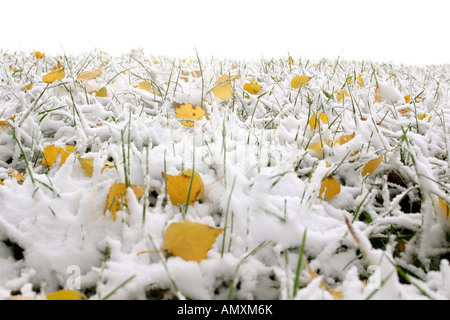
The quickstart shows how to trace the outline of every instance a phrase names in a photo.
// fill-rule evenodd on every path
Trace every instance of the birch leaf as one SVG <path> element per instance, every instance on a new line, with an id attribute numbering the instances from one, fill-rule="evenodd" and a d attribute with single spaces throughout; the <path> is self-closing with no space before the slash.
<path id="1" fill-rule="evenodd" d="M 191 104 L 187 103 L 176 107 L 175 110 L 175 114 L 177 118 L 182 119 L 198 120 L 202 120 L 205 114 L 205 110 L 199 106 L 194 106 Z M 194 122 L 195 121 L 184 120 L 180 122 L 182 125 L 190 127 L 195 127 L 199 125 Z"/>
<path id="2" fill-rule="evenodd" d="M 231 97 L 232 93 L 231 81 L 228 75 L 224 74 L 219 78 L 217 80 L 214 84 L 213 87 L 212 92 L 217 98 L 222 99 L 227 99 Z"/>
<path id="3" fill-rule="evenodd" d="M 77 75 L 77 78 L 81 81 L 86 81 L 90 80 L 95 79 L 101 75 L 103 74 L 102 70 L 98 69 L 94 69 L 96 70 L 86 71 L 85 71 Z"/>
<path id="4" fill-rule="evenodd" d="M 87 300 L 87 297 L 83 294 L 76 290 L 58 290 L 60 291 L 53 292 L 46 295 L 46 299 L 49 300 L 81 300 L 79 299 Z"/>
<path id="5" fill-rule="evenodd" d="M 383 160 L 383 155 L 385 154 L 383 154 L 378 157 L 368 162 L 363 168 L 363 170 L 361 174 L 364 178 L 366 175 L 370 175 L 373 174 L 382 162 Z"/>
<path id="6" fill-rule="evenodd" d="M 323 198 L 322 196 L 324 193 L 324 198 L 329 200 L 333 198 L 336 195 L 340 193 L 341 189 L 341 187 L 338 181 L 331 175 L 323 179 L 319 193 L 319 198 Z"/>
<path id="7" fill-rule="evenodd" d="M 43 76 L 42 80 L 47 83 L 49 84 L 59 80 L 61 80 L 65 77 L 65 73 L 64 69 L 58 69 L 60 70 L 53 71 Z"/>
<path id="8" fill-rule="evenodd" d="M 212 247 L 218 236 L 223 232 L 224 228 L 214 228 L 204 224 L 184 220 L 184 221 L 171 223 L 165 233 L 163 250 L 169 251 L 172 256 L 177 256 L 187 261 L 193 261 L 200 262 L 207 258 L 207 253 Z"/>
<path id="9" fill-rule="evenodd" d="M 167 191 L 171 201 L 173 205 L 185 204 L 187 200 L 192 173 L 192 169 L 182 171 L 179 175 L 174 176 L 172 175 L 167 175 L 166 179 L 167 187 Z M 191 190 L 189 198 L 189 204 L 192 205 L 196 202 L 195 201 L 203 198 L 204 188 L 204 184 L 202 180 L 200 175 L 195 171 L 194 173 Z"/>
<path id="10" fill-rule="evenodd" d="M 126 188 L 126 183 L 114 183 L 110 188 L 109 192 L 107 196 L 106 206 L 104 210 L 104 215 L 109 209 L 114 220 L 115 221 L 117 217 L 116 212 L 122 210 L 122 203 L 127 205 Z M 145 191 L 145 186 L 139 185 L 130 185 L 130 188 L 133 190 L 136 197 L 137 198 L 141 197 Z"/>
<path id="11" fill-rule="evenodd" d="M 312 78 L 313 77 L 310 77 L 302 75 L 303 76 L 297 76 L 291 79 L 291 87 L 294 89 L 298 89 L 302 87 L 307 85 Z"/>

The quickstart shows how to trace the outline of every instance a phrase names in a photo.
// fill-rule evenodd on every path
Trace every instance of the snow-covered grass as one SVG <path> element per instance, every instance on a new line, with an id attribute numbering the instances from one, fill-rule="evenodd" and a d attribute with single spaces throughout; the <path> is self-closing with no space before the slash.
<path id="1" fill-rule="evenodd" d="M 234 61 L 199 58 L 185 60 L 147 55 L 139 49 L 117 58 L 98 51 L 78 56 L 41 57 L 28 53 L 0 52 L 0 274 L 0 299 L 19 294 L 35 298 L 62 288 L 77 289 L 91 299 L 316 299 L 450 299 L 450 223 L 444 212 L 450 200 L 450 65 L 421 67 L 373 63 L 362 61 L 283 59 Z M 202 262 L 186 261 L 162 251 L 165 231 L 172 222 L 185 219 L 225 229 Z M 194 167 L 204 181 L 204 198 L 189 207 L 174 207 L 168 199 L 164 176 Z M 146 186 L 144 196 L 137 200 L 130 188 L 127 192 L 127 206 L 118 211 L 116 221 L 105 208 L 109 187 L 115 182 Z M 205 108 L 206 116 L 193 127 L 183 126 L 174 114 L 174 104 L 190 103 Z M 45 146 L 76 146 L 63 165 L 41 166 Z M 232 79 L 232 97 L 220 100 L 211 92 L 217 79 L 227 73 Z M 321 183 L 331 175 L 338 181 L 341 190 L 330 199 L 319 198 Z M 48 84 L 41 79 L 59 64 L 65 71 L 64 79 Z M 384 154 L 383 160 L 373 173 L 362 176 L 366 163 Z M 82 71 L 103 70 L 98 78 L 81 82 L 77 77 Z M 292 89 L 291 80 L 298 75 L 312 77 L 307 85 Z M 79 156 L 93 159 L 94 167 L 91 177 L 82 168 Z M 261 85 L 261 91 L 251 94 L 242 88 L 251 81 Z M 329 121 L 318 121 L 318 127 L 310 126 L 310 118 L 325 113 Z M 138 87 L 143 80 L 153 85 L 153 93 Z M 106 98 L 89 93 L 106 87 Z M 347 143 L 338 143 L 340 136 L 355 134 Z"/>

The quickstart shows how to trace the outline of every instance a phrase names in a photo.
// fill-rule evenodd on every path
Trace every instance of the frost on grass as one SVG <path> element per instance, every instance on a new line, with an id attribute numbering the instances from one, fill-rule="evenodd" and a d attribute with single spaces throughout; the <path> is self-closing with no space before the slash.
<path id="1" fill-rule="evenodd" d="M 334 60 L 313 61 L 288 59 L 248 61 L 174 59 L 148 56 L 139 49 L 117 58 L 98 51 L 78 56 L 39 56 L 35 54 L 0 52 L 0 299 L 16 295 L 38 297 L 62 289 L 76 289 L 90 299 L 329 299 L 450 299 L 450 273 L 449 262 L 450 222 L 448 217 L 450 164 L 449 160 L 450 126 L 449 66 L 416 67 Z M 202 261 L 186 261 L 164 249 L 164 235 L 170 223 L 187 220 L 223 230 Z M 194 170 L 204 182 L 203 196 L 185 205 L 191 185 L 182 186 L 176 206 L 168 195 L 166 178 L 187 170 Z M 42 160 L 47 146 L 71 152 L 58 152 L 51 164 Z M 125 189 L 112 198 L 108 190 L 119 182 Z M 181 105 L 196 106 L 181 115 L 174 110 Z M 227 94 L 216 94 L 226 84 Z M 309 79 L 298 86 L 295 79 Z M 133 192 L 132 186 L 140 186 L 140 193 Z M 58 76 L 47 80 L 54 71 Z"/>

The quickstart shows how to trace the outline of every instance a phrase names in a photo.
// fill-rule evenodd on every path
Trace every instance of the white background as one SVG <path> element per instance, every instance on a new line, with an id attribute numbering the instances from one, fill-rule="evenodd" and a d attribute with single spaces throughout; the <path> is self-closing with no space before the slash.
<path id="1" fill-rule="evenodd" d="M 96 49 L 119 55 L 133 48 L 143 48 L 147 54 L 175 57 L 195 57 L 196 49 L 202 57 L 257 59 L 288 56 L 318 59 L 323 57 L 335 59 L 339 56 L 344 59 L 367 60 L 411 64 L 450 63 L 450 19 L 449 0 L 379 0 L 375 1 L 355 0 L 221 0 L 162 0 L 158 1 L 132 0 L 79 0 L 73 1 L 51 0 L 31 0 L 8 1 L 1 4 L 0 27 L 0 48 L 9 52 L 18 50 L 27 51 L 38 50 L 48 54 L 78 54 Z"/>

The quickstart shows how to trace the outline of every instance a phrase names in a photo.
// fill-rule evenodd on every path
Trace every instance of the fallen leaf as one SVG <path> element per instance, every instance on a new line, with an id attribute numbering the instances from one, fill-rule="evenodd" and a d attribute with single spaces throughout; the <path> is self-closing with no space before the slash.
<path id="1" fill-rule="evenodd" d="M 104 210 L 104 216 L 109 209 L 114 221 L 116 220 L 116 212 L 122 210 L 122 203 L 127 205 L 126 188 L 126 183 L 114 183 L 110 188 L 109 192 L 107 196 L 106 206 Z M 145 191 L 145 186 L 141 185 L 130 185 L 130 188 L 133 190 L 136 197 L 137 198 L 141 197 Z"/>
<path id="2" fill-rule="evenodd" d="M 212 247 L 218 236 L 223 232 L 224 228 L 214 228 L 204 224 L 189 221 L 185 219 L 185 221 L 172 223 L 167 229 L 165 233 L 163 250 L 169 251 L 172 256 L 176 256 L 188 261 L 193 261 L 200 262 L 207 258 L 207 253 Z"/>
<path id="3" fill-rule="evenodd" d="M 366 175 L 370 175 L 374 173 L 381 163 L 382 163 L 384 154 L 383 154 L 378 157 L 368 162 L 363 168 L 363 170 L 361 174 L 364 178 Z"/>
<path id="4" fill-rule="evenodd" d="M 45 58 L 45 54 L 43 54 L 39 51 L 36 51 L 34 54 L 35 58 L 37 59 L 41 59 Z"/>
<path id="5" fill-rule="evenodd" d="M 3 180 L 0 179 L 0 185 L 4 185 Z"/>
<path id="6" fill-rule="evenodd" d="M 43 76 L 42 80 L 45 82 L 49 84 L 55 82 L 53 81 L 61 80 L 65 77 L 65 73 L 64 69 L 58 69 L 60 70 L 53 71 Z"/>
<path id="7" fill-rule="evenodd" d="M 403 115 L 405 115 L 411 112 L 412 112 L 412 110 L 408 108 L 403 108 L 397 111 L 399 112 L 399 113 Z"/>
<path id="8" fill-rule="evenodd" d="M 175 176 L 171 175 L 167 175 L 166 180 L 167 188 L 167 192 L 173 205 L 185 204 L 188 198 L 188 193 L 192 175 L 192 169 L 191 169 L 180 172 L 182 173 Z M 192 205 L 196 202 L 195 201 L 203 198 L 204 188 L 204 184 L 200 176 L 197 172 L 194 172 L 192 183 L 191 192 L 189 198 L 189 204 Z"/>
<path id="9" fill-rule="evenodd" d="M 313 114 L 310 119 L 308 123 L 310 127 L 312 130 L 315 129 L 318 124 L 318 121 L 315 114 Z M 318 116 L 319 118 L 322 122 L 324 124 L 328 123 L 328 115 L 324 113 L 319 113 Z"/>
<path id="10" fill-rule="evenodd" d="M 66 145 L 65 148 L 63 148 L 57 147 L 53 145 L 49 145 L 44 148 L 44 154 L 43 159 L 41 164 L 44 165 L 51 167 L 57 159 L 59 155 L 61 155 L 60 166 L 65 163 L 65 162 L 67 158 L 71 153 L 75 151 L 75 146 L 70 145 Z"/>
<path id="11" fill-rule="evenodd" d="M 339 139 L 339 144 L 342 145 L 350 141 L 351 140 L 355 137 L 355 132 L 351 133 L 353 134 L 347 135 L 342 135 Z"/>
<path id="12" fill-rule="evenodd" d="M 345 96 L 346 97 L 350 97 L 349 96 L 348 92 L 344 89 L 340 91 L 338 95 L 337 100 L 339 102 L 343 100 Z"/>
<path id="13" fill-rule="evenodd" d="M 92 158 L 84 158 L 80 156 L 78 158 L 83 169 L 88 176 L 92 176 L 93 175 L 94 165 L 94 159 Z"/>
<path id="14" fill-rule="evenodd" d="M 33 83 L 31 83 L 21 89 L 23 91 L 29 90 L 33 87 Z"/>
<path id="15" fill-rule="evenodd" d="M 154 86 L 150 83 L 146 81 L 143 81 L 138 84 L 138 86 L 139 88 L 155 95 L 161 96 L 158 90 L 155 90 Z"/>
<path id="16" fill-rule="evenodd" d="M 228 75 L 224 74 L 214 83 L 213 87 L 212 92 L 217 98 L 222 99 L 226 99 L 230 98 L 232 94 L 232 90 L 231 81 Z"/>
<path id="17" fill-rule="evenodd" d="M 182 125 L 190 127 L 195 127 L 199 125 L 194 122 L 195 120 L 202 120 L 205 114 L 205 110 L 199 106 L 186 103 L 178 106 L 175 109 L 175 114 L 178 119 L 189 119 L 194 121 L 185 120 L 182 120 L 181 123 Z"/>
<path id="18" fill-rule="evenodd" d="M 363 74 L 359 74 L 361 75 L 358 75 L 357 79 L 357 83 L 361 88 L 364 84 L 364 82 L 362 76 L 363 78 Z"/>
<path id="19" fill-rule="evenodd" d="M 47 294 L 46 295 L 46 299 L 49 300 L 81 300 L 79 299 L 87 300 L 87 297 L 83 294 L 76 290 L 61 290 Z"/>
<path id="20" fill-rule="evenodd" d="M 16 179 L 19 184 L 22 184 L 25 180 L 24 176 L 19 172 L 14 171 L 16 170 L 11 170 L 10 174 L 11 176 L 12 177 Z"/>
<path id="21" fill-rule="evenodd" d="M 103 87 L 97 91 L 88 92 L 91 94 L 95 94 L 98 97 L 107 97 L 108 95 L 106 87 Z"/>
<path id="22" fill-rule="evenodd" d="M 420 114 L 422 115 L 418 115 L 418 119 L 421 120 L 425 119 L 428 115 L 429 114 Z"/>
<path id="23" fill-rule="evenodd" d="M 244 87 L 244 90 L 251 94 L 254 94 L 258 92 L 262 89 L 261 86 L 256 83 L 245 83 L 243 89 Z"/>
<path id="24" fill-rule="evenodd" d="M 340 193 L 341 189 L 341 187 L 338 181 L 331 175 L 328 175 L 322 182 L 321 187 L 319 193 L 319 198 L 322 198 L 322 194 L 324 193 L 324 197 L 329 200 L 333 198 L 336 195 Z"/>
<path id="25" fill-rule="evenodd" d="M 291 79 L 291 87 L 294 89 L 298 89 L 308 84 L 312 77 L 304 76 L 304 75 L 302 76 L 297 76 Z"/>
<path id="26" fill-rule="evenodd" d="M 82 72 L 82 73 L 77 75 L 77 78 L 81 81 L 86 81 L 90 80 L 95 79 L 101 75 L 103 74 L 102 70 L 98 69 L 94 69 L 96 70 L 86 71 Z"/>
<path id="27" fill-rule="evenodd" d="M 443 199 L 439 197 L 439 203 L 441 208 L 441 212 L 443 216 L 444 217 L 450 221 L 450 207 Z"/>

